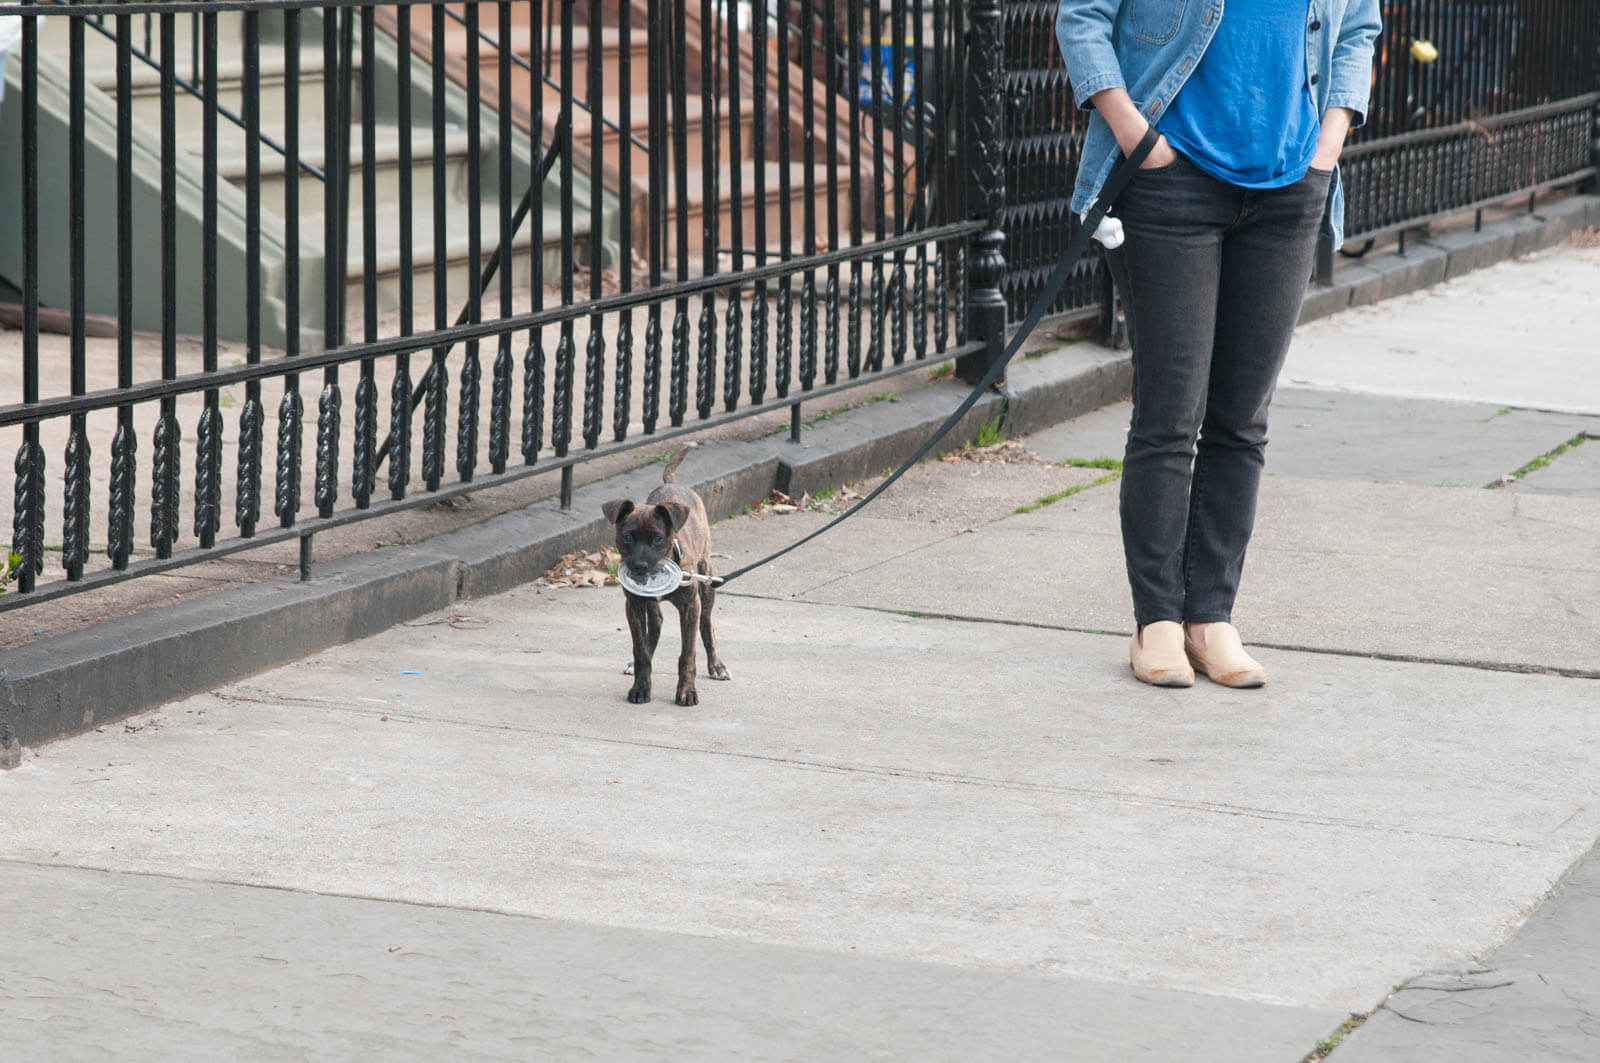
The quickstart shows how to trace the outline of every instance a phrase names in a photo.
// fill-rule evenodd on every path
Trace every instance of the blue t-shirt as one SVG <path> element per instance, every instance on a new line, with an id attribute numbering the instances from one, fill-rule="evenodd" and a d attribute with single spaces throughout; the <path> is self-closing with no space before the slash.
<path id="1" fill-rule="evenodd" d="M 1250 188 L 1274 188 L 1292 184 L 1304 176 L 1316 151 L 1320 122 L 1307 80 L 1306 40 L 1309 5 L 1303 0 L 1227 0 L 1223 16 L 1203 56 L 1159 123 L 1159 130 L 1177 150 L 1203 170 L 1233 185 Z"/>

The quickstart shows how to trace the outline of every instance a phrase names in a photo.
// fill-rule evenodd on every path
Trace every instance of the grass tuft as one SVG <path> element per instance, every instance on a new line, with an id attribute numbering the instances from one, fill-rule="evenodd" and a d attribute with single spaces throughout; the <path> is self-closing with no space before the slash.
<path id="1" fill-rule="evenodd" d="M 1122 473 L 1118 471 L 1099 477 L 1087 484 L 1076 485 L 1040 498 L 1036 502 L 1017 507 L 1013 514 L 1020 515 L 1032 512 L 1076 494 L 1118 479 Z"/>

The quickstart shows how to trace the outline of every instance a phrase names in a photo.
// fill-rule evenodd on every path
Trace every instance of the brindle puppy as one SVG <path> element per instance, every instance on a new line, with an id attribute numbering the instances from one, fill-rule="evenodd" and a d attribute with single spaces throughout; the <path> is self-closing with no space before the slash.
<path id="1" fill-rule="evenodd" d="M 621 562 L 637 580 L 645 580 L 663 559 L 673 559 L 683 571 L 711 577 L 709 524 L 703 502 L 693 490 L 675 484 L 675 473 L 685 454 L 679 453 L 663 469 L 663 485 L 652 491 L 641 508 L 628 499 L 607 501 L 602 506 L 606 518 L 614 524 Z M 709 581 L 693 580 L 665 597 L 678 608 L 682 641 L 675 701 L 680 706 L 697 705 L 695 651 L 696 627 L 705 644 L 708 676 L 719 681 L 731 678 L 718 656 L 712 614 L 716 591 Z M 627 616 L 633 645 L 633 685 L 628 694 L 628 702 L 638 704 L 650 701 L 652 660 L 663 624 L 659 598 L 639 596 L 624 590 Z"/>

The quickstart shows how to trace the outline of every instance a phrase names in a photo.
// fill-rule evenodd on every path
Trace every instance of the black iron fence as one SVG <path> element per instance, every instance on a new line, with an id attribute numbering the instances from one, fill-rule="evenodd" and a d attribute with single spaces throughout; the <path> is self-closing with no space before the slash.
<path id="1" fill-rule="evenodd" d="M 1595 110 L 1600 98 L 1600 0 L 1389 0 L 1383 4 L 1384 29 L 1378 43 L 1368 124 L 1354 135 L 1341 165 L 1347 189 L 1346 233 L 1354 250 L 1368 237 L 1404 230 L 1441 217 L 1581 180 L 1594 174 Z M 1005 72 L 1007 200 L 1000 219 L 1007 236 L 1007 273 L 1002 286 L 1012 320 L 1019 319 L 1077 226 L 1068 206 L 1086 122 L 1074 103 L 1053 33 L 1057 4 L 1043 0 L 1009 0 L 1005 5 L 1007 56 Z M 1099 314 L 1107 288 L 1099 262 L 1082 265 L 1054 309 L 1081 317 Z"/>
<path id="2" fill-rule="evenodd" d="M 0 332 L 0 444 L 14 454 L 11 585 L 0 610 L 279 541 L 299 539 L 304 575 L 317 531 L 531 475 L 557 473 L 567 503 L 575 464 L 786 404 L 797 435 L 804 400 L 954 358 L 962 375 L 981 374 L 1004 336 L 999 232 L 999 5 L 926 0 L 753 3 L 736 0 L 523 0 L 463 3 L 156 2 L 0 5 L 22 28 L 0 103 L 0 199 L 18 205 L 0 219 L 0 300 L 18 303 L 21 332 Z"/>
<path id="3" fill-rule="evenodd" d="M 299 539 L 304 574 L 317 531 L 548 471 L 567 501 L 575 464 L 784 405 L 797 432 L 802 403 L 875 378 L 954 359 L 964 377 L 980 375 L 1074 233 L 1069 199 L 1083 130 L 1054 41 L 1055 3 L 1032 0 L 587 0 L 360 4 L 347 0 L 151 0 L 125 3 L 0 3 L 0 29 L 20 26 L 0 98 L 0 203 L 0 295 L 22 326 L 0 337 L 0 448 L 15 455 L 13 491 L 0 499 L 16 559 L 0 568 L 0 610 L 274 542 Z M 1386 4 L 1369 125 L 1346 152 L 1347 230 L 1357 239 L 1590 176 L 1600 75 L 1600 0 L 1421 0 Z M 1075 273 L 1052 310 L 1085 317 L 1108 305 L 1106 273 L 1093 255 Z"/>

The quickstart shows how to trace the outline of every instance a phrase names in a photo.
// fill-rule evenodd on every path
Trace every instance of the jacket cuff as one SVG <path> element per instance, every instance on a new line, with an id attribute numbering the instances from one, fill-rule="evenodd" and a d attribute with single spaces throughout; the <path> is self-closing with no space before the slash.
<path id="1" fill-rule="evenodd" d="M 1080 83 L 1076 81 L 1072 82 L 1077 108 L 1088 109 L 1090 97 L 1104 90 L 1114 88 L 1126 88 L 1125 82 L 1119 70 L 1092 77 Z"/>
<path id="2" fill-rule="evenodd" d="M 1352 111 L 1351 129 L 1357 128 L 1365 124 L 1367 116 L 1366 111 L 1368 104 L 1367 94 L 1339 93 L 1330 93 L 1323 110 L 1338 107 Z"/>

